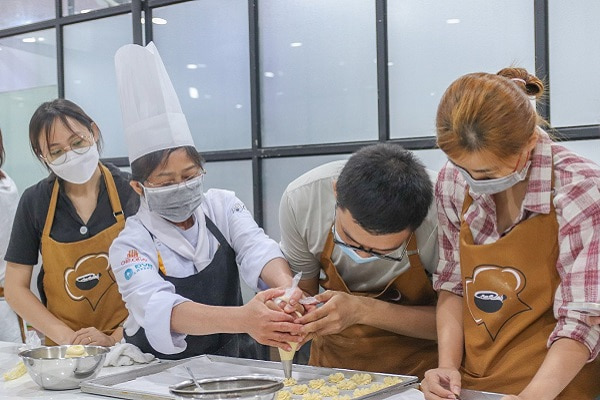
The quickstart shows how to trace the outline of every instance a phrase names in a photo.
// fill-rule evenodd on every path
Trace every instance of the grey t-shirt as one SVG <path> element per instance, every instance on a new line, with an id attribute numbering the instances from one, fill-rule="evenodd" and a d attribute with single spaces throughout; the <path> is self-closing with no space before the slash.
<path id="1" fill-rule="evenodd" d="M 333 185 L 347 160 L 341 160 L 322 165 L 302 175 L 288 185 L 281 199 L 279 214 L 281 237 L 280 246 L 295 273 L 302 271 L 304 279 L 318 277 L 321 269 L 319 260 L 327 238 L 333 224 L 335 201 Z M 407 257 L 401 262 L 381 260 L 363 264 L 357 264 L 341 252 L 338 246 L 334 246 L 331 258 L 341 276 L 351 291 L 377 291 L 383 289 L 390 280 L 405 271 L 409 266 Z M 418 246 L 422 263 L 429 272 L 434 273 L 438 261 L 437 216 L 434 202 L 432 202 L 428 215 L 416 232 Z M 436 176 L 435 172 L 428 171 L 433 183 Z M 397 257 L 402 252 L 402 248 L 397 251 Z"/>

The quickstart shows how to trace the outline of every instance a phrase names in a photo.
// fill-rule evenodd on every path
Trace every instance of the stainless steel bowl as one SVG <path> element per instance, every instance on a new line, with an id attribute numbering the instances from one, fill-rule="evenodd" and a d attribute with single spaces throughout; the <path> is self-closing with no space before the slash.
<path id="1" fill-rule="evenodd" d="M 84 346 L 88 356 L 68 358 L 66 356 L 66 352 L 69 347 L 67 344 L 62 346 L 51 346 L 43 347 L 22 351 L 19 355 L 22 359 L 30 375 L 35 382 L 44 389 L 57 390 L 73 389 L 78 388 L 81 382 L 96 377 L 102 368 L 106 355 L 110 348 L 98 346 Z"/>
<path id="2" fill-rule="evenodd" d="M 247 376 L 240 376 L 216 378 L 198 379 L 199 389 L 192 380 L 188 380 L 175 385 L 170 386 L 170 391 L 180 398 L 191 399 L 230 399 L 234 398 L 239 399 L 272 400 L 276 392 L 284 387 L 282 379 L 274 377 L 261 375 L 249 375 Z"/>

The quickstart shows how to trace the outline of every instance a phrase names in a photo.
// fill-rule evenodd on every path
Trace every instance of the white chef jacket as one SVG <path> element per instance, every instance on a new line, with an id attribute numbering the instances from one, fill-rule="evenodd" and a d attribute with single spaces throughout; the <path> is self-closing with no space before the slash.
<path id="1" fill-rule="evenodd" d="M 336 200 L 333 189 L 333 184 L 337 179 L 347 160 L 341 160 L 328 163 L 315 168 L 302 175 L 289 184 L 282 197 L 279 212 L 279 218 L 281 237 L 280 245 L 294 273 L 302 272 L 304 279 L 319 277 L 321 270 L 320 258 L 333 223 Z M 351 291 L 364 291 L 375 292 L 383 289 L 387 283 L 407 270 L 410 266 L 408 256 L 400 262 L 379 259 L 368 263 L 358 264 L 340 250 L 338 246 L 334 246 L 331 259 L 343 280 Z M 438 263 L 437 216 L 435 202 L 432 202 L 427 216 L 421 225 L 415 232 L 421 261 L 425 269 L 433 273 Z M 390 255 L 397 257 L 403 252 L 403 246 Z M 435 182 L 436 172 L 427 171 L 432 181 Z"/>
<path id="2" fill-rule="evenodd" d="M 5 177 L 0 182 L 0 278 L 0 286 L 4 286 L 6 263 L 4 259 L 9 241 L 14 217 L 17 208 L 19 197 L 17 188 L 13 180 L 3 170 Z M 3 298 L 0 301 L 0 321 L 4 321 L 0 329 L 0 340 L 14 342 L 22 342 L 17 316 Z"/>
<path id="3" fill-rule="evenodd" d="M 170 331 L 171 310 L 177 305 L 189 300 L 175 293 L 175 287 L 159 275 L 158 251 L 165 267 L 167 276 L 182 278 L 195 274 L 210 264 L 219 246 L 218 240 L 206 229 L 204 215 L 211 219 L 234 250 L 241 277 L 252 288 L 257 290 L 259 277 L 264 266 L 273 259 L 283 256 L 277 243 L 269 238 L 257 224 L 242 202 L 231 191 L 211 189 L 205 193 L 204 201 L 195 213 L 196 225 L 192 229 L 198 230 L 198 240 L 195 248 L 185 238 L 180 229 L 148 210 L 146 203 L 142 198 L 139 213 L 127 219 L 125 227 L 109 249 L 109 257 L 115 277 L 129 313 L 124 328 L 127 335 L 134 335 L 141 325 L 144 329 L 149 342 L 156 351 L 166 354 L 175 354 L 186 350 L 185 335 Z M 155 238 L 151 234 L 142 221 L 151 224 Z"/>

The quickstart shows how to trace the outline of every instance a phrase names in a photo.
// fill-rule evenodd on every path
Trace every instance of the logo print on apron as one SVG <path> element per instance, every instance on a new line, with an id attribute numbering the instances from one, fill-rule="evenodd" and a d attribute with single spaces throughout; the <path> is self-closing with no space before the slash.
<path id="1" fill-rule="evenodd" d="M 526 286 L 526 279 L 522 272 L 514 268 L 489 265 L 478 265 L 473 272 L 473 277 L 465 277 L 465 296 L 470 314 L 477 325 L 483 325 L 489 334 L 492 341 L 494 341 L 502 328 L 510 319 L 523 312 L 531 310 L 531 307 L 520 299 L 519 295 Z"/>
<path id="2" fill-rule="evenodd" d="M 65 288 L 69 297 L 75 301 L 87 301 L 94 311 L 101 299 L 115 282 L 110 266 L 108 257 L 106 253 L 99 253 L 84 256 L 78 260 L 73 268 L 66 268 L 64 275 Z"/>

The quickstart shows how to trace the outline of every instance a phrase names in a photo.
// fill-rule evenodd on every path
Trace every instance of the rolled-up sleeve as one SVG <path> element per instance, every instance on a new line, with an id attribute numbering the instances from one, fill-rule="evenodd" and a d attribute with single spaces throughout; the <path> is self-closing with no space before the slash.
<path id="1" fill-rule="evenodd" d="M 173 285 L 162 278 L 158 272 L 158 258 L 155 246 L 150 235 L 137 219 L 131 218 L 127 220 L 125 228 L 111 246 L 109 252 L 110 261 L 121 294 L 129 312 L 129 317 L 124 326 L 127 334 L 132 336 L 141 327 L 143 327 L 149 342 L 156 351 L 166 354 L 174 354 L 184 351 L 186 347 L 186 335 L 172 332 L 170 328 L 172 309 L 177 305 L 189 300 L 175 293 L 175 289 Z"/>

